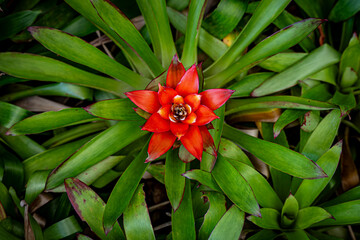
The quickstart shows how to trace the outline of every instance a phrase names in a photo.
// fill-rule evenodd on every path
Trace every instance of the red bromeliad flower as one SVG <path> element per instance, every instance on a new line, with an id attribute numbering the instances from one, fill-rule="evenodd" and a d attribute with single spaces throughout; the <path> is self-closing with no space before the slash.
<path id="1" fill-rule="evenodd" d="M 177 56 L 175 55 L 167 73 L 166 86 L 159 85 L 159 91 L 141 90 L 129 92 L 125 93 L 133 103 L 143 110 L 151 114 L 150 118 L 146 122 L 141 129 L 154 133 L 149 143 L 147 163 L 159 157 L 166 152 L 172 147 L 176 140 L 179 140 L 192 155 L 201 161 L 203 149 L 213 148 L 213 154 L 216 154 L 214 143 L 213 139 L 205 125 L 218 118 L 213 111 L 222 106 L 230 97 L 234 91 L 226 89 L 211 89 L 198 93 L 199 89 L 199 81 L 195 63 L 191 68 L 186 71 L 183 65 L 178 60 Z"/>

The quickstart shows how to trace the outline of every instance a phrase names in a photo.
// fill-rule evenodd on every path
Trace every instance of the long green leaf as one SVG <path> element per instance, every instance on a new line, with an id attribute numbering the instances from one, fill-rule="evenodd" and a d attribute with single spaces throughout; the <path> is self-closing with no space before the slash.
<path id="1" fill-rule="evenodd" d="M 136 54 L 148 65 L 155 76 L 160 75 L 164 70 L 156 57 L 153 53 L 150 48 L 135 27 L 125 15 L 115 6 L 111 2 L 104 0 L 90 0 L 100 18 L 127 44 L 131 47 Z"/>
<path id="2" fill-rule="evenodd" d="M 284 232 L 286 237 L 289 239 L 296 240 L 307 240 L 311 239 L 309 238 L 304 230 L 297 230 L 293 231 L 290 231 Z"/>
<path id="3" fill-rule="evenodd" d="M 25 200 L 27 204 L 31 204 L 41 192 L 45 189 L 46 181 L 50 171 L 44 170 L 46 171 L 39 171 L 35 172 L 30 176 L 28 181 L 27 184 L 25 196 Z"/>
<path id="4" fill-rule="evenodd" d="M 0 107 L 2 115 L 1 113 L 0 116 L 0 125 L 6 128 L 8 128 L 10 127 L 17 122 L 23 119 L 32 115 L 32 113 L 24 109 L 12 104 L 0 101 Z"/>
<path id="5" fill-rule="evenodd" d="M 271 229 L 280 230 L 281 228 L 279 222 L 280 218 L 280 214 L 279 211 L 276 210 L 271 208 L 263 208 L 259 211 L 261 212 L 261 217 L 250 215 L 252 216 L 247 217 L 248 220 L 252 222 L 256 225 L 264 229 Z"/>
<path id="6" fill-rule="evenodd" d="M 268 79 L 263 83 L 258 88 L 253 91 L 251 95 L 257 97 L 266 95 L 274 93 L 291 87 L 297 84 L 299 80 L 302 80 L 315 73 L 329 66 L 339 62 L 340 58 L 340 54 L 334 49 L 330 45 L 325 44 L 320 47 L 316 49 L 295 64 L 278 74 Z"/>
<path id="7" fill-rule="evenodd" d="M 79 85 L 93 88 L 109 92 L 115 95 L 120 96 L 129 88 L 127 84 L 115 80 L 90 73 L 59 61 L 51 58 L 31 54 L 8 52 L 6 53 L 0 53 L 0 70 L 11 75 L 21 78 L 43 81 L 47 81 L 71 83 Z"/>
<path id="8" fill-rule="evenodd" d="M 95 26 L 84 17 L 83 16 L 79 16 L 74 19 L 66 26 L 62 29 L 65 32 L 79 37 L 83 37 L 88 35 L 96 31 L 97 30 L 96 26 Z"/>
<path id="9" fill-rule="evenodd" d="M 250 240 L 272 240 L 274 239 L 279 235 L 273 231 L 264 229 L 260 231 L 253 235 L 249 238 L 247 239 Z"/>
<path id="10" fill-rule="evenodd" d="M 0 41 L 14 36 L 16 34 L 32 24 L 40 13 L 42 12 L 40 11 L 36 11 L 27 10 L 19 12 L 18 12 L 7 16 L 0 19 L 0 33 L 1 31 Z"/>
<path id="11" fill-rule="evenodd" d="M 252 189 L 249 184 L 234 166 L 230 163 L 224 158 L 219 154 L 215 166 L 212 172 L 213 177 L 217 183 L 223 191 L 229 198 L 232 202 L 242 210 L 248 213 L 256 215 L 260 215 L 260 209 Z M 232 182 L 234 184 L 228 184 Z"/>
<path id="12" fill-rule="evenodd" d="M 322 208 L 318 207 L 308 207 L 306 208 L 300 209 L 295 224 L 294 223 L 294 228 L 299 229 L 305 229 L 316 223 L 326 219 L 332 218 L 332 215 Z"/>
<path id="13" fill-rule="evenodd" d="M 289 4 L 290 0 L 266 0 L 261 2 L 245 27 L 237 37 L 235 41 L 232 46 L 228 49 L 226 53 L 208 68 L 204 72 L 205 76 L 210 76 L 215 74 L 225 69 L 231 65 L 234 61 L 255 39 L 265 28 L 273 22 L 276 18 L 285 8 Z"/>
<path id="14" fill-rule="evenodd" d="M 209 172 L 197 169 L 192 169 L 182 174 L 183 176 L 192 180 L 195 180 L 204 185 L 211 188 L 212 189 L 219 192 L 222 192 L 221 188 L 218 185 L 213 177 Z"/>
<path id="15" fill-rule="evenodd" d="M 82 229 L 74 216 L 70 216 L 60 221 L 55 223 L 44 230 L 44 238 L 47 239 L 60 239 L 68 237 L 73 235 L 78 232 L 82 232 Z"/>
<path id="16" fill-rule="evenodd" d="M 225 123 L 223 133 L 225 137 L 235 142 L 269 165 L 281 171 L 288 173 L 288 174 L 302 178 L 322 178 L 327 176 L 322 169 L 317 165 L 302 155 L 285 147 L 256 138 L 250 136 L 226 124 Z M 263 151 L 259 151 L 260 148 Z"/>
<path id="17" fill-rule="evenodd" d="M 148 144 L 146 144 L 141 151 L 137 156 L 131 163 L 122 175 L 115 186 L 111 193 L 107 203 L 107 207 L 105 208 L 103 220 L 103 225 L 106 233 L 110 232 L 113 226 L 116 221 L 125 210 L 131 200 L 132 197 L 137 188 L 140 180 L 149 164 L 144 162 L 147 156 L 147 150 Z"/>
<path id="18" fill-rule="evenodd" d="M 145 194 L 143 190 L 143 184 L 140 184 L 134 194 L 127 208 L 124 212 L 124 227 L 126 238 L 130 240 L 133 239 L 155 239 L 155 237 L 151 223 L 148 211 L 145 200 Z"/>
<path id="19" fill-rule="evenodd" d="M 238 145 L 231 141 L 225 138 L 221 138 L 220 144 L 219 147 L 219 153 L 224 157 L 229 159 L 233 159 L 241 162 L 251 167 L 254 167 L 252 163 L 247 156 Z"/>
<path id="20" fill-rule="evenodd" d="M 148 84 L 149 80 L 140 76 L 136 73 L 125 67 L 108 56 L 92 45 L 77 37 L 58 30 L 45 27 L 31 27 L 29 30 L 34 38 L 51 51 L 70 60 L 81 64 L 97 70 L 108 75 L 125 82 L 135 88 L 142 89 Z"/>
<path id="21" fill-rule="evenodd" d="M 37 142 L 26 136 L 12 136 L 6 135 L 0 132 L 0 136 L 14 152 L 23 159 L 26 159 L 44 151 L 45 151 L 45 148 L 39 144 Z"/>
<path id="22" fill-rule="evenodd" d="M 47 189 L 53 188 L 61 184 L 65 178 L 72 177 L 77 175 L 98 162 L 118 151 L 137 139 L 146 134 L 146 132 L 140 130 L 139 126 L 143 122 L 136 122 L 138 121 L 131 122 L 123 121 L 106 130 L 91 140 L 73 155 L 53 172 L 49 177 L 47 185 Z"/>
<path id="23" fill-rule="evenodd" d="M 3 168 L 2 180 L 1 181 L 9 188 L 10 186 L 14 187 L 17 191 L 19 191 L 23 188 L 24 180 L 24 169 L 21 162 L 19 158 L 9 151 L 0 143 L 0 148 L 1 164 Z"/>
<path id="24" fill-rule="evenodd" d="M 323 208 L 327 211 L 335 218 L 333 219 L 328 219 L 318 223 L 317 223 L 312 226 L 329 226 L 344 225 L 359 224 L 360 222 L 360 200 L 353 200 L 355 201 L 351 201 L 332 206 Z"/>
<path id="25" fill-rule="evenodd" d="M 360 186 L 357 186 L 336 197 L 324 203 L 320 204 L 321 207 L 327 207 L 351 201 L 355 200 L 360 199 Z"/>
<path id="26" fill-rule="evenodd" d="M 214 88 L 225 85 L 227 83 L 239 74 L 245 70 L 250 68 L 269 57 L 275 54 L 283 51 L 293 46 L 302 40 L 318 26 L 323 22 L 319 19 L 311 19 L 311 18 L 296 23 L 290 26 L 279 31 L 265 39 L 254 47 L 248 53 L 243 56 L 237 61 L 227 68 L 221 72 L 219 72 L 205 79 L 206 88 Z M 267 2 L 275 3 L 279 1 L 269 1 Z M 216 61 L 222 63 L 221 58 Z M 265 3 L 266 1 L 262 1 L 261 3 Z M 229 49 L 228 52 L 232 52 Z M 242 35 L 240 34 L 238 38 Z"/>
<path id="27" fill-rule="evenodd" d="M 224 195 L 220 193 L 211 192 L 207 192 L 203 195 L 205 195 L 210 203 L 210 206 L 207 212 L 204 217 L 204 221 L 199 230 L 198 238 L 199 240 L 203 240 L 208 239 L 211 233 L 226 211 L 226 203 Z"/>
<path id="28" fill-rule="evenodd" d="M 116 99 L 108 100 L 97 102 L 84 108 L 87 111 L 91 114 L 98 117 L 106 119 L 119 120 L 139 120 L 143 119 L 132 109 L 137 106 L 131 102 L 130 99 L 126 98 L 127 99 Z"/>
<path id="29" fill-rule="evenodd" d="M 326 186 L 328 184 L 336 170 L 339 162 L 342 149 L 342 142 L 340 142 L 337 144 L 320 157 L 317 163 L 325 172 L 328 176 L 328 178 L 319 179 L 311 180 L 303 180 L 303 181 L 296 192 L 295 196 L 298 201 L 301 208 L 307 207 L 311 205 L 316 198 Z"/>
<path id="30" fill-rule="evenodd" d="M 39 133 L 58 128 L 63 127 L 79 124 L 86 122 L 97 120 L 97 118 L 91 115 L 84 110 L 80 108 L 72 108 L 68 109 L 65 109 L 57 112 L 51 111 L 32 116 L 21 121 L 15 124 L 7 133 L 13 135 L 19 135 Z"/>
<path id="31" fill-rule="evenodd" d="M 178 150 L 172 150 L 167 152 L 165 166 L 165 185 L 167 194 L 173 208 L 175 212 L 180 205 L 183 198 L 184 193 L 185 189 L 185 179 L 182 175 L 186 170 L 186 164 L 179 159 L 178 154 Z"/>
<path id="32" fill-rule="evenodd" d="M 339 0 L 336 4 L 332 9 L 329 15 L 329 19 L 332 21 L 337 22 L 343 21 L 351 17 L 360 11 L 360 5 L 359 1 L 355 0 Z"/>
<path id="33" fill-rule="evenodd" d="M 206 0 L 192 0 L 190 3 L 188 16 L 187 23 L 186 27 L 185 40 L 182 56 L 182 62 L 186 68 L 188 68 L 193 64 L 197 63 L 197 50 L 199 35 L 199 30 L 201 26 L 202 20 L 203 15 L 205 10 Z"/>
<path id="34" fill-rule="evenodd" d="M 227 104 L 227 109 L 225 115 L 227 115 L 238 112 L 251 110 L 255 109 L 272 108 L 286 108 L 308 110 L 325 110 L 334 109 L 338 107 L 333 104 L 304 98 L 300 97 L 292 96 L 268 96 L 266 97 L 255 98 L 243 99 L 230 99 Z"/>
<path id="35" fill-rule="evenodd" d="M 65 181 L 65 185 L 68 197 L 73 207 L 77 213 L 80 218 L 87 223 L 93 232 L 102 239 L 125 239 L 124 233 L 122 231 L 118 223 L 115 225 L 113 231 L 107 235 L 106 235 L 102 226 L 102 218 L 104 211 L 106 205 L 100 197 L 89 187 L 76 178 L 66 178 Z"/>
<path id="36" fill-rule="evenodd" d="M 245 218 L 245 213 L 239 209 L 236 205 L 232 205 L 228 210 L 223 216 L 215 227 L 211 234 L 208 240 L 225 239 L 239 239 L 243 226 Z"/>
<path id="37" fill-rule="evenodd" d="M 82 100 L 92 100 L 93 90 L 85 87 L 84 87 L 66 83 L 57 83 L 53 84 L 50 84 L 32 88 L 26 90 L 10 93 L 0 97 L 0 100 L 8 102 L 13 101 L 30 96 L 57 96 L 70 97 Z"/>

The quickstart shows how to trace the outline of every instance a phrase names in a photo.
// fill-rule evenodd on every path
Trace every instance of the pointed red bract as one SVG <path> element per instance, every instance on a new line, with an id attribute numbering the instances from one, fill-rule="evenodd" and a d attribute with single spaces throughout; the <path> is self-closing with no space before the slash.
<path id="1" fill-rule="evenodd" d="M 222 106 L 230 97 L 234 92 L 234 90 L 224 89 L 212 89 L 201 92 L 200 95 L 202 96 L 201 100 L 201 104 L 206 106 L 210 108 L 211 110 L 215 110 Z"/>
<path id="2" fill-rule="evenodd" d="M 190 125 L 190 126 L 187 132 L 180 140 L 186 149 L 194 156 L 201 161 L 203 149 L 203 142 L 200 131 L 198 127 L 199 126 Z"/>
<path id="3" fill-rule="evenodd" d="M 184 96 L 184 97 L 190 94 L 198 93 L 199 89 L 199 84 L 198 75 L 196 67 L 196 65 L 194 65 L 189 69 L 188 69 L 177 86 L 175 90 L 177 91 L 179 95 Z"/>
<path id="4" fill-rule="evenodd" d="M 197 94 L 189 94 L 191 95 L 187 95 L 184 99 L 184 102 L 188 104 L 189 105 L 190 105 L 192 112 L 196 111 L 200 105 L 201 97 L 201 95 Z"/>
<path id="5" fill-rule="evenodd" d="M 162 155 L 168 151 L 173 145 L 176 139 L 176 138 L 169 130 L 168 132 L 158 133 L 154 133 L 150 141 L 148 149 L 148 157 L 145 162 L 148 162 L 154 160 Z"/>
<path id="6" fill-rule="evenodd" d="M 167 76 L 166 79 L 166 86 L 169 87 L 176 89 L 175 88 L 185 73 L 186 72 L 184 67 L 183 64 L 178 61 L 178 57 L 179 56 L 175 55 L 168 70 Z"/>
<path id="7" fill-rule="evenodd" d="M 172 103 L 173 99 L 178 93 L 172 88 L 167 87 L 163 87 L 159 84 L 158 98 L 159 98 L 160 103 L 162 106 L 167 105 Z"/>
<path id="8" fill-rule="evenodd" d="M 158 94 L 158 93 L 153 91 L 147 90 L 136 90 L 138 91 L 126 92 L 125 94 L 133 103 L 145 111 L 150 113 L 154 113 L 158 111 L 161 106 L 159 101 Z"/>
<path id="9" fill-rule="evenodd" d="M 170 129 L 173 134 L 179 139 L 184 136 L 187 132 L 189 128 L 189 126 L 190 125 L 179 122 L 179 123 L 172 122 L 170 122 Z"/>
<path id="10" fill-rule="evenodd" d="M 145 130 L 151 132 L 165 132 L 170 130 L 170 121 L 165 119 L 161 117 L 159 113 L 154 113 L 146 122 L 142 128 L 142 130 Z"/>
<path id="11" fill-rule="evenodd" d="M 171 111 L 171 105 L 168 105 L 161 107 L 157 113 L 159 113 L 161 117 L 167 120 L 169 120 L 169 115 Z"/>
<path id="12" fill-rule="evenodd" d="M 219 118 L 212 110 L 207 107 L 203 105 L 200 105 L 198 109 L 195 113 L 196 113 L 197 117 L 195 124 L 195 125 L 199 125 L 199 126 L 208 124 L 209 123 L 214 120 Z"/>
<path id="13" fill-rule="evenodd" d="M 217 155 L 216 147 L 215 146 L 214 141 L 206 126 L 199 126 L 199 129 L 202 137 L 203 143 L 203 147 L 204 151 L 205 151 L 210 154 L 216 157 Z"/>

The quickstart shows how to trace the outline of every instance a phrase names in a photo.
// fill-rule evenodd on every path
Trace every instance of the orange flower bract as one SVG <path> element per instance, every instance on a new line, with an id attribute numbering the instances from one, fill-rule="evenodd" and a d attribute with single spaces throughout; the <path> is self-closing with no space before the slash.
<path id="1" fill-rule="evenodd" d="M 151 114 L 150 118 L 146 122 L 141 129 L 154 133 L 149 143 L 147 163 L 159 157 L 170 149 L 176 140 L 179 140 L 192 155 L 201 161 L 203 149 L 211 148 L 216 155 L 214 143 L 206 125 L 219 117 L 213 111 L 222 106 L 230 97 L 234 91 L 226 89 L 212 89 L 199 93 L 199 82 L 196 64 L 186 71 L 184 67 L 178 60 L 176 54 L 168 70 L 165 87 L 159 84 L 159 91 L 140 90 L 125 93 L 133 103 L 143 110 Z"/>

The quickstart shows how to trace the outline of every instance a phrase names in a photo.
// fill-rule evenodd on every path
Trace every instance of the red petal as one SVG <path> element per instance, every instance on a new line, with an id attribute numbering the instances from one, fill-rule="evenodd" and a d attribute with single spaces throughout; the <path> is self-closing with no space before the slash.
<path id="1" fill-rule="evenodd" d="M 192 110 L 192 112 L 196 111 L 200 105 L 201 97 L 201 95 L 197 94 L 189 94 L 191 95 L 187 95 L 184 100 L 185 102 L 186 103 L 191 106 Z"/>
<path id="2" fill-rule="evenodd" d="M 234 92 L 234 90 L 224 89 L 212 89 L 201 92 L 200 95 L 202 96 L 201 100 L 201 104 L 206 106 L 210 108 L 211 110 L 215 110 L 222 106 L 230 97 Z"/>
<path id="3" fill-rule="evenodd" d="M 187 132 L 181 139 L 181 141 L 185 148 L 194 156 L 201 161 L 203 149 L 203 142 L 199 128 L 196 126 L 190 125 L 190 126 Z"/>
<path id="4" fill-rule="evenodd" d="M 173 89 L 168 87 L 164 87 L 159 84 L 159 88 L 158 95 L 160 103 L 160 104 L 164 106 L 165 105 L 171 104 L 175 96 L 179 94 Z"/>
<path id="5" fill-rule="evenodd" d="M 138 91 L 126 92 L 125 94 L 133 103 L 145 111 L 150 113 L 154 113 L 158 111 L 161 106 L 160 105 L 158 97 L 158 93 L 153 91 L 147 90 L 136 90 Z"/>
<path id="6" fill-rule="evenodd" d="M 148 162 L 154 160 L 162 155 L 170 149 L 174 143 L 176 139 L 176 138 L 169 130 L 168 132 L 158 133 L 154 133 L 150 141 L 148 149 L 148 157 L 145 162 Z"/>
<path id="7" fill-rule="evenodd" d="M 185 73 L 186 72 L 184 66 L 178 60 L 178 56 L 175 54 L 171 63 L 170 67 L 169 67 L 166 79 L 166 86 L 169 87 L 176 89 L 175 88 Z"/>
<path id="8" fill-rule="evenodd" d="M 199 82 L 198 75 L 196 67 L 196 65 L 194 65 L 189 69 L 188 69 L 175 89 L 178 93 L 179 94 L 183 96 L 186 96 L 190 94 L 198 93 L 199 87 Z"/>
<path id="9" fill-rule="evenodd" d="M 170 130 L 170 121 L 162 118 L 159 113 L 154 113 L 146 122 L 142 128 L 142 130 L 144 130 L 152 132 L 165 132 Z"/>
<path id="10" fill-rule="evenodd" d="M 206 126 L 199 126 L 199 128 L 203 141 L 203 149 L 210 154 L 216 157 L 217 155 L 217 154 L 213 139 Z"/>
<path id="11" fill-rule="evenodd" d="M 171 105 L 168 105 L 161 107 L 158 111 L 157 113 L 159 113 L 159 115 L 163 118 L 167 120 L 169 120 L 169 115 L 171 111 Z"/>
<path id="12" fill-rule="evenodd" d="M 191 114 L 187 116 L 185 120 L 181 121 L 184 123 L 189 124 L 194 124 L 196 122 L 197 116 L 193 111 Z"/>
<path id="13" fill-rule="evenodd" d="M 194 124 L 199 125 L 205 125 L 218 118 L 220 117 L 216 116 L 214 112 L 207 107 L 203 105 L 200 105 L 197 111 L 195 112 L 197 116 L 196 123 Z"/>
<path id="14" fill-rule="evenodd" d="M 188 124 L 180 123 L 170 122 L 170 129 L 173 134 L 179 139 L 185 135 L 189 128 L 189 126 Z"/>

